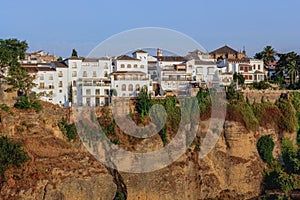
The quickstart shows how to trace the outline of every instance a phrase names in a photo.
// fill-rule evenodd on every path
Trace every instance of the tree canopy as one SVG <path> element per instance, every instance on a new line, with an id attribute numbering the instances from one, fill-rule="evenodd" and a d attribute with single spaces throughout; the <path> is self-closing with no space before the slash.
<path id="1" fill-rule="evenodd" d="M 34 79 L 28 72 L 25 68 L 21 67 L 19 60 L 25 58 L 25 53 L 28 47 L 28 45 L 26 41 L 20 41 L 16 39 L 5 39 L 7 40 L 0 39 L 0 65 L 2 73 L 7 69 L 7 73 L 6 74 L 5 79 L 10 87 L 6 89 L 6 92 L 11 92 L 17 90 L 19 90 L 27 96 L 28 96 L 30 91 L 35 85 L 33 82 Z"/>
<path id="2" fill-rule="evenodd" d="M 76 49 L 73 49 L 72 51 L 72 55 L 70 56 L 74 57 L 78 57 L 78 53 L 77 53 Z"/>

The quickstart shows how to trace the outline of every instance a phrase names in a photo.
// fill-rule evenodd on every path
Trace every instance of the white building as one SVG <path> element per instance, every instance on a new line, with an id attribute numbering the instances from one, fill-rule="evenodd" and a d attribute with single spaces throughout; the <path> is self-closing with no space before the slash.
<path id="1" fill-rule="evenodd" d="M 145 87 L 148 89 L 148 93 L 152 91 L 152 82 L 148 73 L 148 53 L 141 50 L 139 50 L 134 52 L 132 57 L 125 55 L 120 56 L 114 59 L 113 64 L 113 72 L 110 77 L 111 79 L 113 89 L 116 90 L 118 97 L 137 97 L 141 88 Z"/>

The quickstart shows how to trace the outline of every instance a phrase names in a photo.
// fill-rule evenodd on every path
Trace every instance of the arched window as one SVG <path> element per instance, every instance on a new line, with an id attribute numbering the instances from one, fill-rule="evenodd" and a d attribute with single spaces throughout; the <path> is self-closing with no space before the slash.
<path id="1" fill-rule="evenodd" d="M 122 86 L 122 91 L 126 91 L 126 85 L 124 83 Z"/>
<path id="2" fill-rule="evenodd" d="M 127 64 L 127 68 L 131 68 L 131 64 Z"/>
<path id="3" fill-rule="evenodd" d="M 131 84 L 129 84 L 128 89 L 128 91 L 133 91 L 133 85 Z"/>
<path id="4" fill-rule="evenodd" d="M 76 87 L 76 82 L 77 81 L 73 80 L 73 87 Z"/>
<path id="5" fill-rule="evenodd" d="M 104 77 L 108 77 L 108 74 L 106 70 L 104 73 Z"/>
<path id="6" fill-rule="evenodd" d="M 121 68 L 125 68 L 125 65 L 123 64 L 121 64 Z"/>

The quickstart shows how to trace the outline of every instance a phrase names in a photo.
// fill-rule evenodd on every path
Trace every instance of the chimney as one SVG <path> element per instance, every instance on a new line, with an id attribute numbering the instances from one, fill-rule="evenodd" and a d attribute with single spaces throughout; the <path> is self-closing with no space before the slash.
<path id="1" fill-rule="evenodd" d="M 157 56 L 160 57 L 162 56 L 162 50 L 158 48 L 157 51 Z"/>

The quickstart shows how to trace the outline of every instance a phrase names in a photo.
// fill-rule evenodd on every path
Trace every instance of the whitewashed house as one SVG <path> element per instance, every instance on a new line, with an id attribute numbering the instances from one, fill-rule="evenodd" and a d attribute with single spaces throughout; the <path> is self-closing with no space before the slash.
<path id="1" fill-rule="evenodd" d="M 117 97 L 137 97 L 140 91 L 143 87 L 147 88 L 148 92 L 152 92 L 152 82 L 148 73 L 148 53 L 142 50 L 138 50 L 133 53 L 133 58 L 127 55 L 123 55 L 115 58 L 113 62 L 113 71 L 110 77 L 111 79 L 112 87 L 117 93 Z"/>

